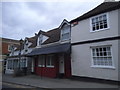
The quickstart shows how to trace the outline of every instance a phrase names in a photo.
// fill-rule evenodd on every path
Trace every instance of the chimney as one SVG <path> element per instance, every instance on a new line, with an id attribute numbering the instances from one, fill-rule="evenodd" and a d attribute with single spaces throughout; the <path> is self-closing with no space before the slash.
<path id="1" fill-rule="evenodd" d="M 37 34 L 38 33 L 35 33 L 35 37 Z"/>

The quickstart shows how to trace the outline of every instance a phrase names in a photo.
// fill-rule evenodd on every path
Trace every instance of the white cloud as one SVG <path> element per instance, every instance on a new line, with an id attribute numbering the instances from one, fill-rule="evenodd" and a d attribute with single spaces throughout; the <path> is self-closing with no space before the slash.
<path id="1" fill-rule="evenodd" d="M 68 19 L 69 21 L 79 16 L 88 11 L 94 7 L 95 7 L 101 3 L 103 2 L 99 0 L 97 0 L 97 2 L 89 2 L 81 0 L 80 2 L 71 2 L 73 1 L 68 2 L 64 1 L 64 2 L 29 2 L 7 2 L 3 3 L 2 12 L 3 17 L 2 23 L 4 24 L 2 27 L 3 33 L 3 37 L 10 38 L 18 39 L 23 38 L 23 40 L 26 36 L 29 37 L 33 36 L 35 32 L 37 32 L 40 30 L 44 30 L 46 31 L 51 29 L 54 28 L 58 27 L 64 18 Z"/>

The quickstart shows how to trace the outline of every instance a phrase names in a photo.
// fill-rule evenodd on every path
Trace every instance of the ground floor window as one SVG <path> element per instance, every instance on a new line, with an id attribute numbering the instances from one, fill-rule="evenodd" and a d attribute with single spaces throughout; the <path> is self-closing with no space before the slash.
<path id="1" fill-rule="evenodd" d="M 26 67 L 28 66 L 26 66 L 27 60 L 25 59 L 21 59 L 20 62 L 20 66 L 21 68 Z"/>
<path id="2" fill-rule="evenodd" d="M 54 67 L 54 56 L 52 55 L 48 55 L 46 59 L 46 67 Z"/>
<path id="3" fill-rule="evenodd" d="M 7 69 L 13 69 L 13 61 L 12 60 L 8 60 L 7 67 Z"/>
<path id="4" fill-rule="evenodd" d="M 54 56 L 52 55 L 40 55 L 38 58 L 38 67 L 54 67 Z"/>
<path id="5" fill-rule="evenodd" d="M 38 67 L 45 67 L 45 56 L 44 55 L 40 55 L 38 58 Z"/>
<path id="6" fill-rule="evenodd" d="M 13 60 L 13 65 L 14 69 L 17 68 L 18 68 L 18 59 L 14 59 L 16 60 Z"/>
<path id="7" fill-rule="evenodd" d="M 92 62 L 93 66 L 102 67 L 113 67 L 112 53 L 111 46 L 101 46 L 97 47 L 92 47 Z"/>
<path id="8" fill-rule="evenodd" d="M 7 60 L 7 69 L 14 70 L 16 68 L 21 67 L 19 68 L 27 67 L 27 60 L 25 59 L 21 59 L 19 63 L 19 59 L 9 59 L 11 60 Z"/>

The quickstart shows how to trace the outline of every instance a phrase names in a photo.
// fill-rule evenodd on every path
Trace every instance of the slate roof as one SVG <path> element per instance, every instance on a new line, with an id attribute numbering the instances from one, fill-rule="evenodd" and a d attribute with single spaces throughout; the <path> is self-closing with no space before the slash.
<path id="1" fill-rule="evenodd" d="M 78 21 L 89 18 L 90 17 L 103 13 L 110 11 L 115 10 L 120 8 L 120 1 L 118 2 L 105 2 L 101 4 L 95 8 L 86 13 L 81 16 L 76 18 L 76 19 L 71 20 L 70 23 L 72 23 L 76 21 Z"/>
<path id="2" fill-rule="evenodd" d="M 50 30 L 46 32 L 40 30 L 39 33 L 34 36 L 29 38 L 27 37 L 26 37 L 28 41 L 29 42 L 33 43 L 29 46 L 29 48 L 33 48 L 37 46 L 37 39 L 40 34 L 42 34 L 49 37 L 44 43 L 41 44 L 43 45 L 56 42 L 60 40 L 60 30 L 57 28 Z M 20 50 L 20 45 L 16 45 L 18 46 L 14 45 L 18 48 L 15 50 Z M 22 49 L 23 49 L 24 43 L 23 41 Z"/>
<path id="3" fill-rule="evenodd" d="M 49 38 L 43 43 L 42 44 L 42 45 L 56 42 L 60 40 L 60 29 L 58 28 L 56 28 L 51 30 L 47 32 L 46 33 L 46 34 Z"/>
<path id="4" fill-rule="evenodd" d="M 37 43 L 37 34 L 36 36 L 28 38 L 27 37 L 28 42 L 31 42 L 33 44 L 28 48 L 32 48 L 36 47 Z"/>

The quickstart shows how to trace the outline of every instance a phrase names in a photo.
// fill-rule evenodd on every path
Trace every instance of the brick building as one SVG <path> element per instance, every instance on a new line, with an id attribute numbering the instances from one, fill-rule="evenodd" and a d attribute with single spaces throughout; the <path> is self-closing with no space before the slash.
<path id="1" fill-rule="evenodd" d="M 19 45 L 19 42 L 20 41 L 11 39 L 3 38 L 0 37 L 0 64 L 3 64 L 1 62 L 6 59 L 6 56 L 8 56 L 10 52 L 11 45 L 15 44 L 13 45 Z M 1 66 L 0 69 L 1 69 L 0 72 L 2 69 L 1 70 L 2 66 L 2 65 L 0 65 Z"/>

